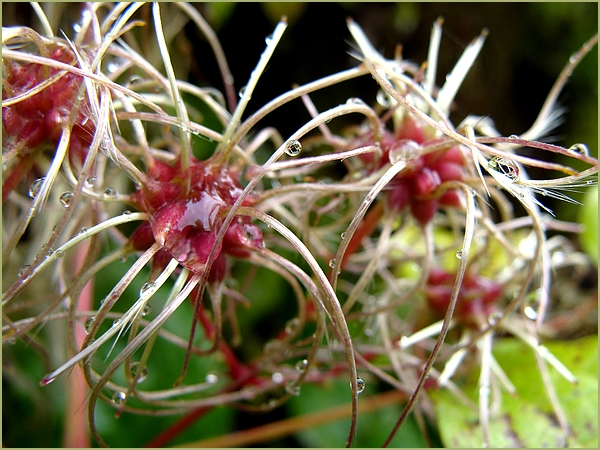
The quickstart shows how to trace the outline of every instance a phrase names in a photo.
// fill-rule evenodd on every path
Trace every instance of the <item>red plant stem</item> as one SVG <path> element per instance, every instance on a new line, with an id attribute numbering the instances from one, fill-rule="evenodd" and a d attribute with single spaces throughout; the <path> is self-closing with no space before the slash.
<path id="1" fill-rule="evenodd" d="M 223 355 L 233 382 L 220 392 L 225 393 L 234 391 L 247 384 L 252 384 L 256 385 L 260 383 L 260 379 L 256 375 L 257 371 L 256 367 L 244 365 L 236 356 L 226 342 L 220 341 L 219 349 Z M 193 410 L 179 421 L 165 430 L 145 445 L 148 448 L 162 448 L 213 408 L 213 406 L 208 406 Z M 202 326 L 207 337 L 214 337 L 214 326 L 205 313 L 204 307 L 201 303 L 198 313 L 198 319 Z M 192 293 L 192 298 L 197 298 Z"/>
<path id="2" fill-rule="evenodd" d="M 383 202 L 380 201 L 375 204 L 367 213 L 357 230 L 350 240 L 343 257 L 341 267 L 343 268 L 348 258 L 358 250 L 362 244 L 362 241 L 364 237 L 371 235 L 378 225 L 381 218 L 384 212 L 384 207 Z"/>
<path id="3" fill-rule="evenodd" d="M 67 399 L 67 410 L 65 414 L 65 426 L 63 440 L 63 448 L 89 448 L 91 445 L 90 428 L 87 420 L 87 412 L 84 406 L 89 391 L 83 371 L 79 365 L 75 365 L 68 382 Z M 93 286 L 91 279 L 82 290 L 77 303 L 77 310 L 81 311 L 92 310 Z M 79 272 L 89 250 L 90 245 L 83 245 L 77 252 L 76 271 Z M 76 347 L 81 347 L 86 335 L 82 326 L 77 326 L 75 330 Z"/>
<path id="4" fill-rule="evenodd" d="M 199 419 L 213 407 L 201 407 L 193 411 L 171 426 L 154 438 L 143 447 L 148 448 L 163 448 L 178 435 L 190 426 L 197 420 Z"/>
<path id="5" fill-rule="evenodd" d="M 253 375 L 254 370 L 249 369 L 245 364 L 241 363 L 229 346 L 222 339 L 219 348 L 225 359 L 231 378 L 236 381 L 242 380 L 246 383 L 255 384 L 259 384 L 260 380 Z M 198 313 L 198 318 L 203 327 L 207 337 L 214 337 L 214 326 L 206 316 L 203 304 L 201 304 Z"/>

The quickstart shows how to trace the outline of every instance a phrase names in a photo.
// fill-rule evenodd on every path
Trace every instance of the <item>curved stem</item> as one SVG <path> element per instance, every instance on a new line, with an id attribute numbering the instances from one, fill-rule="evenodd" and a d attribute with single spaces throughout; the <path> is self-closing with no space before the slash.
<path id="1" fill-rule="evenodd" d="M 404 410 L 383 445 L 383 447 L 387 447 L 390 443 L 399 428 L 405 421 L 415 404 L 418 396 L 421 392 L 448 332 L 456 305 L 458 300 L 458 296 L 466 270 L 470 249 L 475 227 L 475 208 L 474 195 L 468 187 L 464 189 L 467 202 L 466 211 L 466 219 L 464 237 L 461 252 L 461 257 L 449 304 L 443 321 L 439 336 L 423 369 L 416 388 Z"/>

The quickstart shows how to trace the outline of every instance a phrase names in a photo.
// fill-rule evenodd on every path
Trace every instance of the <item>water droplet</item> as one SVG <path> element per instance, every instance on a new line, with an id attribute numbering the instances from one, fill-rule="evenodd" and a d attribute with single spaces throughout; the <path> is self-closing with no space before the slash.
<path id="1" fill-rule="evenodd" d="M 265 353 L 269 353 L 278 352 L 281 348 L 282 345 L 280 341 L 276 339 L 274 339 L 267 342 L 264 347 L 264 351 Z"/>
<path id="2" fill-rule="evenodd" d="M 142 287 L 139 292 L 140 296 L 152 290 L 156 287 L 156 283 L 152 282 L 146 282 Z"/>
<path id="3" fill-rule="evenodd" d="M 205 382 L 212 385 L 216 384 L 219 380 L 217 373 L 211 371 L 210 373 L 209 371 L 205 377 Z"/>
<path id="4" fill-rule="evenodd" d="M 588 185 L 592 185 L 594 184 L 594 180 L 587 180 L 586 183 Z"/>
<path id="5" fill-rule="evenodd" d="M 74 23 L 72 26 L 73 30 L 77 33 L 79 33 L 80 32 L 82 28 L 81 24 L 77 23 Z"/>
<path id="6" fill-rule="evenodd" d="M 127 216 L 131 215 L 131 211 L 127 210 L 125 210 L 122 214 L 126 216 Z"/>
<path id="7" fill-rule="evenodd" d="M 242 98 L 244 97 L 246 89 L 246 86 L 243 86 L 239 91 L 239 97 Z"/>
<path id="8" fill-rule="evenodd" d="M 125 400 L 126 396 L 127 395 L 123 392 L 118 391 L 113 394 L 112 399 L 115 403 L 119 405 Z"/>
<path id="9" fill-rule="evenodd" d="M 143 317 L 144 317 L 150 314 L 152 310 L 151 306 L 147 304 L 146 304 L 143 309 L 141 315 Z"/>
<path id="10" fill-rule="evenodd" d="M 54 252 L 55 257 L 59 259 L 63 257 L 64 256 L 64 252 L 60 249 L 59 249 Z"/>
<path id="11" fill-rule="evenodd" d="M 106 190 L 105 188 L 104 195 L 107 197 L 113 198 L 117 197 L 118 193 L 117 192 L 114 188 L 107 188 Z"/>
<path id="12" fill-rule="evenodd" d="M 19 271 L 19 277 L 20 277 L 24 276 L 26 272 L 30 269 L 31 265 L 24 265 Z"/>
<path id="13" fill-rule="evenodd" d="M 268 36 L 265 39 L 265 43 L 268 45 L 270 45 L 273 39 L 273 35 L 272 34 Z"/>
<path id="14" fill-rule="evenodd" d="M 113 321 L 113 326 L 118 326 L 120 324 L 121 320 L 122 319 L 118 318 Z"/>
<path id="15" fill-rule="evenodd" d="M 14 336 L 12 336 L 8 338 L 7 337 L 6 342 L 10 345 L 15 345 L 17 341 L 17 340 Z"/>
<path id="16" fill-rule="evenodd" d="M 506 176 L 509 180 L 513 181 L 517 181 L 519 178 L 519 168 L 516 162 L 505 158 L 497 157 L 492 157 L 488 162 L 488 168 L 500 173 Z"/>
<path id="17" fill-rule="evenodd" d="M 329 262 L 328 265 L 330 268 L 334 268 L 336 264 L 336 258 L 332 258 Z"/>
<path id="18" fill-rule="evenodd" d="M 518 135 L 514 134 L 510 135 L 508 138 L 508 139 L 512 139 L 516 140 L 521 138 Z"/>
<path id="19" fill-rule="evenodd" d="M 106 69 L 109 73 L 114 73 L 119 69 L 119 65 L 115 62 L 113 61 L 111 61 L 107 64 Z"/>
<path id="20" fill-rule="evenodd" d="M 126 86 L 130 86 L 136 84 L 138 84 L 142 82 L 142 77 L 136 74 L 135 74 L 130 77 L 129 78 L 126 83 Z"/>
<path id="21" fill-rule="evenodd" d="M 358 377 L 356 381 L 357 385 L 357 393 L 359 394 L 363 392 L 365 388 L 365 383 L 363 379 L 359 377 Z"/>
<path id="22" fill-rule="evenodd" d="M 365 105 L 365 102 L 361 99 L 357 97 L 351 97 L 347 99 L 346 104 L 351 105 Z"/>
<path id="23" fill-rule="evenodd" d="M 526 306 L 523 311 L 526 317 L 530 319 L 531 320 L 536 320 L 538 316 L 538 314 L 536 310 L 532 307 L 530 306 Z"/>
<path id="24" fill-rule="evenodd" d="M 293 333 L 297 332 L 301 324 L 301 322 L 299 318 L 293 318 L 286 323 L 285 328 L 285 333 L 289 335 Z"/>
<path id="25" fill-rule="evenodd" d="M 92 316 L 85 321 L 84 325 L 84 329 L 87 335 L 88 334 L 89 334 L 93 324 L 95 320 L 95 318 L 96 317 Z"/>
<path id="26" fill-rule="evenodd" d="M 378 104 L 385 108 L 389 108 L 391 105 L 388 94 L 383 90 L 379 90 L 376 95 L 376 100 Z"/>
<path id="27" fill-rule="evenodd" d="M 284 376 L 280 373 L 278 372 L 276 372 L 272 374 L 272 381 L 277 384 L 281 384 L 284 380 Z"/>
<path id="28" fill-rule="evenodd" d="M 305 372 L 308 365 L 308 361 L 305 359 L 298 361 L 295 366 L 296 371 L 299 372 Z"/>
<path id="29" fill-rule="evenodd" d="M 492 313 L 488 316 L 488 322 L 490 326 L 496 326 L 501 319 L 502 319 L 504 315 L 501 311 L 497 311 Z"/>
<path id="30" fill-rule="evenodd" d="M 131 364 L 131 376 L 135 378 L 137 376 L 138 372 L 140 369 L 140 362 L 136 361 Z M 137 383 L 140 383 L 146 379 L 148 375 L 148 369 L 145 365 L 142 369 L 138 379 L 137 378 Z"/>
<path id="31" fill-rule="evenodd" d="M 291 140 L 286 144 L 285 153 L 289 156 L 297 156 L 302 151 L 302 147 L 301 143 L 297 140 Z"/>
<path id="32" fill-rule="evenodd" d="M 373 329 L 371 328 L 365 328 L 363 331 L 364 335 L 368 337 L 372 337 L 375 333 Z"/>
<path id="33" fill-rule="evenodd" d="M 577 143 L 573 145 L 568 149 L 568 150 L 574 153 L 581 154 L 579 155 L 589 156 L 589 151 L 588 146 L 582 143 Z"/>
<path id="34" fill-rule="evenodd" d="M 346 232 L 342 232 L 341 235 L 341 239 L 344 239 L 346 236 Z"/>
<path id="35" fill-rule="evenodd" d="M 460 260 L 461 258 L 462 260 L 463 254 L 463 250 L 461 249 L 456 252 L 456 258 Z"/>
<path id="36" fill-rule="evenodd" d="M 42 184 L 46 177 L 42 177 L 35 180 L 30 187 L 29 190 L 28 194 L 30 198 L 35 198 L 38 194 Z"/>
<path id="37" fill-rule="evenodd" d="M 87 232 L 88 230 L 88 228 L 86 227 L 82 227 L 79 234 L 83 234 Z"/>
<path id="38" fill-rule="evenodd" d="M 408 139 L 402 139 L 395 142 L 390 148 L 388 154 L 390 162 L 394 164 L 400 161 L 408 161 L 416 159 L 421 155 L 419 151 L 420 147 L 418 143 L 412 140 Z"/>
<path id="39" fill-rule="evenodd" d="M 290 394 L 294 396 L 299 396 L 300 394 L 301 388 L 293 381 L 289 381 L 286 385 L 286 391 Z"/>
<path id="40" fill-rule="evenodd" d="M 552 253 L 551 260 L 553 265 L 559 266 L 563 264 L 564 264 L 567 259 L 567 254 L 564 252 L 560 251 L 556 251 Z"/>
<path id="41" fill-rule="evenodd" d="M 60 197 L 60 202 L 63 207 L 68 208 L 70 205 L 73 195 L 73 193 L 68 191 L 66 192 L 64 192 Z"/>

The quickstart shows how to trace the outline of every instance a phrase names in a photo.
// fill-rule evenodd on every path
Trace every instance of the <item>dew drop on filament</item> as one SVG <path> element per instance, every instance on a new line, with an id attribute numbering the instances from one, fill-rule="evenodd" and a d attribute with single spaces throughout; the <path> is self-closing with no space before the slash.
<path id="1" fill-rule="evenodd" d="M 127 395 L 123 392 L 115 392 L 112 397 L 112 399 L 115 403 L 119 405 L 125 400 L 126 396 Z"/>
<path id="2" fill-rule="evenodd" d="M 131 364 L 131 376 L 134 377 L 138 376 L 138 372 L 140 371 L 140 363 L 141 362 L 137 361 Z M 147 367 L 143 367 L 139 376 L 136 383 L 140 383 L 146 379 L 148 375 L 148 369 Z"/>
<path id="3" fill-rule="evenodd" d="M 536 310 L 534 308 L 530 306 L 526 306 L 523 311 L 526 317 L 531 320 L 536 320 L 538 316 L 538 314 Z"/>
<path id="4" fill-rule="evenodd" d="M 119 69 L 119 65 L 115 62 L 114 61 L 110 61 L 107 65 L 106 68 L 109 73 L 114 73 Z"/>
<path id="5" fill-rule="evenodd" d="M 289 381 L 286 386 L 286 391 L 290 394 L 294 396 L 299 396 L 300 394 L 301 388 L 293 381 Z"/>
<path id="6" fill-rule="evenodd" d="M 456 258 L 460 260 L 461 258 L 462 260 L 463 254 L 463 250 L 461 249 L 456 252 Z"/>
<path id="7" fill-rule="evenodd" d="M 64 192 L 60 197 L 60 202 L 63 207 L 67 208 L 70 206 L 73 195 L 73 193 L 68 191 L 66 192 Z"/>
<path id="8" fill-rule="evenodd" d="M 365 105 L 365 102 L 361 99 L 357 97 L 352 97 L 347 99 L 346 104 L 351 105 Z"/>
<path id="9" fill-rule="evenodd" d="M 503 313 L 501 311 L 497 311 L 492 313 L 488 316 L 488 322 L 490 326 L 496 326 L 498 323 L 503 317 Z"/>
<path id="10" fill-rule="evenodd" d="M 300 373 L 305 371 L 308 365 L 308 361 L 305 359 L 298 361 L 295 366 L 296 371 Z"/>
<path id="11" fill-rule="evenodd" d="M 209 371 L 205 377 L 205 381 L 206 383 L 211 385 L 216 384 L 219 380 L 219 379 L 218 375 L 214 372 L 211 371 L 210 373 Z"/>
<path id="12" fill-rule="evenodd" d="M 511 181 L 517 181 L 519 178 L 519 167 L 515 162 L 505 158 L 497 157 L 492 157 L 488 162 L 488 168 L 500 173 L 507 177 Z"/>
<path id="13" fill-rule="evenodd" d="M 301 143 L 297 140 L 290 140 L 286 145 L 284 152 L 289 156 L 297 156 L 302 151 L 302 147 Z"/>
<path id="14" fill-rule="evenodd" d="M 289 335 L 296 332 L 301 324 L 300 319 L 297 318 L 293 318 L 288 321 L 285 326 L 285 333 Z"/>
<path id="15" fill-rule="evenodd" d="M 156 285 L 154 282 L 148 282 L 144 284 L 140 290 L 140 296 L 153 289 L 157 286 Z"/>
<path id="16" fill-rule="evenodd" d="M 95 320 L 95 318 L 96 317 L 92 316 L 85 321 L 84 328 L 86 334 L 89 334 L 91 330 L 93 324 Z"/>
<path id="17" fill-rule="evenodd" d="M 390 163 L 394 164 L 400 161 L 408 161 L 413 160 L 418 158 L 420 154 L 419 150 L 420 146 L 417 142 L 409 139 L 401 139 L 396 142 L 390 147 L 388 155 L 389 157 Z"/>
<path id="18" fill-rule="evenodd" d="M 117 197 L 118 193 L 117 192 L 114 188 L 107 188 L 106 190 L 105 188 L 104 194 L 106 197 L 113 198 Z"/>
<path id="19" fill-rule="evenodd" d="M 365 388 L 365 383 L 363 379 L 359 377 L 356 381 L 357 385 L 357 394 L 359 394 L 363 392 Z"/>
<path id="20" fill-rule="evenodd" d="M 39 178 L 34 181 L 29 189 L 28 195 L 32 198 L 35 198 L 38 194 L 42 184 L 45 179 L 45 177 L 41 177 L 43 178 Z"/>
<path id="21" fill-rule="evenodd" d="M 577 143 L 573 145 L 568 149 L 568 150 L 574 153 L 581 154 L 579 155 L 589 156 L 589 150 L 587 146 L 585 144 L 581 143 Z"/>
<path id="22" fill-rule="evenodd" d="M 281 384 L 284 380 L 284 379 L 283 375 L 279 372 L 276 372 L 272 374 L 272 381 L 276 384 Z"/>
<path id="23" fill-rule="evenodd" d="M 20 277 L 24 276 L 26 272 L 30 269 L 31 266 L 29 265 L 24 265 L 19 271 L 19 277 Z"/>
<path id="24" fill-rule="evenodd" d="M 379 90 L 376 96 L 376 100 L 378 104 L 385 108 L 389 108 L 391 105 L 388 95 L 385 91 L 381 90 Z"/>

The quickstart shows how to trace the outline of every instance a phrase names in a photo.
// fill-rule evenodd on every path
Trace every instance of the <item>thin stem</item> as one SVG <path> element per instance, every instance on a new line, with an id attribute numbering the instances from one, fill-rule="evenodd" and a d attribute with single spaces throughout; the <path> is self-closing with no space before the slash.
<path id="1" fill-rule="evenodd" d="M 163 31 L 159 3 L 154 2 L 152 8 L 156 34 L 160 52 L 170 85 L 172 95 L 177 116 L 181 123 L 187 124 L 189 120 L 186 108 L 184 104 L 179 90 L 177 85 L 177 81 L 171 61 L 167 45 Z M 192 156 L 190 137 L 186 127 L 179 126 L 182 149 L 181 162 L 183 172 L 187 173 Z M 189 174 L 186 178 L 186 190 L 189 189 L 190 177 Z"/>

